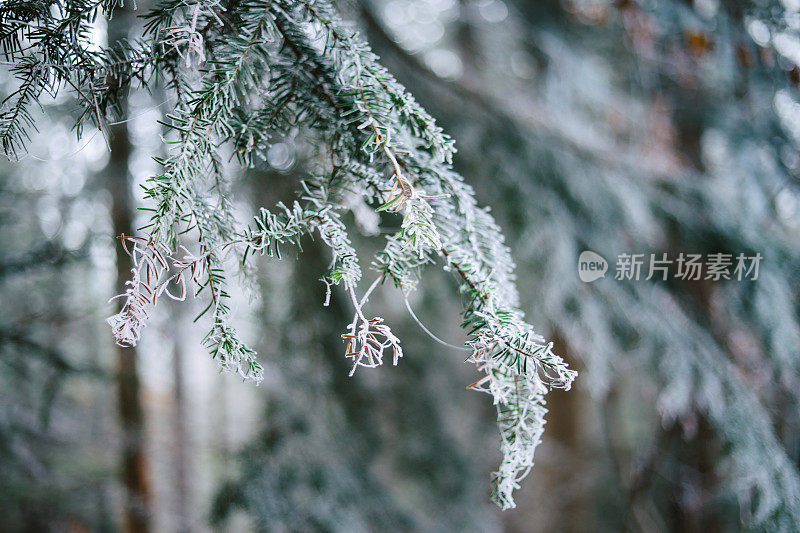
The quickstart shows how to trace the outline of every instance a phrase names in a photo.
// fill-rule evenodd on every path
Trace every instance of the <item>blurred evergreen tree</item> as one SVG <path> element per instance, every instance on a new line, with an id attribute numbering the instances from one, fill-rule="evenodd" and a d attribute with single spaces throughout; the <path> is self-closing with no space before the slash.
<path id="1" fill-rule="evenodd" d="M 79 143 L 70 139 L 69 124 L 48 117 L 42 119 L 55 143 L 51 145 L 45 140 L 33 143 L 31 156 L 16 164 L 0 163 L 0 376 L 0 509 L 3 531 L 60 531 L 71 529 L 113 530 L 114 455 L 103 443 L 113 439 L 113 414 L 104 410 L 110 397 L 107 385 L 108 368 L 101 359 L 102 345 L 97 300 L 105 291 L 95 280 L 100 268 L 92 256 L 108 227 L 97 224 L 95 218 L 107 215 L 96 187 L 87 179 L 104 155 L 102 150 L 85 150 L 68 168 L 61 168 L 63 157 L 79 149 Z"/>

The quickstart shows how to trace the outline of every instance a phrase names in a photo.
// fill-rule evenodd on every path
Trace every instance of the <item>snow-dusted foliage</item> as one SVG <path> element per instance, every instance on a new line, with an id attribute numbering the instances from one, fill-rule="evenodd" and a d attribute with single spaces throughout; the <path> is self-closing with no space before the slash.
<path id="1" fill-rule="evenodd" d="M 325 282 L 350 299 L 355 317 L 343 337 L 352 368 L 378 366 L 389 356 L 395 365 L 403 354 L 399 340 L 380 317 L 368 318 L 364 311 L 371 291 L 388 279 L 407 293 L 415 288 L 425 264 L 437 262 L 460 277 L 470 360 L 482 375 L 473 388 L 490 394 L 497 409 L 503 461 L 495 476 L 494 500 L 504 508 L 514 507 L 512 492 L 530 469 L 545 424 L 544 397 L 549 387 L 569 388 L 576 375 L 524 319 L 514 283 L 514 265 L 498 226 L 486 209 L 478 207 L 472 190 L 451 167 L 455 143 L 380 63 L 364 40 L 342 22 L 328 1 L 252 0 L 237 2 L 167 0 L 148 13 L 145 39 L 135 43 L 115 43 L 108 52 L 89 52 L 85 27 L 99 11 L 112 12 L 115 2 L 77 2 L 61 8 L 67 35 L 54 26 L 43 36 L 29 28 L 48 17 L 20 1 L 6 11 L 16 43 L 31 40 L 39 53 L 13 55 L 22 84 L 14 114 L 3 114 L 3 146 L 9 155 L 19 151 L 30 101 L 42 90 L 74 85 L 85 102 L 84 116 L 103 129 L 105 113 L 116 92 L 133 81 L 146 85 L 156 76 L 166 81 L 176 102 L 165 122 L 168 156 L 158 160 L 164 172 L 147 180 L 145 196 L 152 215 L 145 234 L 134 239 L 133 272 L 122 310 L 108 320 L 118 344 L 135 345 L 160 294 L 177 282 L 182 294 L 189 283 L 206 299 L 213 324 L 204 342 L 222 368 L 259 382 L 264 371 L 233 326 L 225 258 L 231 255 L 246 263 L 255 253 L 279 255 L 279 245 L 298 244 L 302 234 L 315 234 L 329 247 L 333 261 Z M 280 203 L 274 213 L 263 208 L 249 227 L 234 219 L 222 153 L 229 146 L 242 165 L 253 165 L 266 156 L 273 133 L 284 133 L 296 127 L 325 149 L 324 170 L 302 182 L 300 199 L 289 208 Z M 342 216 L 345 210 L 366 203 L 376 212 L 402 213 L 401 229 L 387 236 L 385 246 L 372 262 L 378 274 L 369 289 L 358 295 L 364 272 Z M 197 252 L 177 260 L 179 235 L 189 232 L 197 238 Z M 48 40 L 53 34 L 72 48 L 63 50 Z"/>
<path id="2" fill-rule="evenodd" d="M 0 1 L 0 52 L 15 81 L 0 106 L 0 143 L 9 158 L 22 155 L 34 121 L 31 111 L 45 94 L 70 89 L 81 108 L 77 129 L 89 124 L 105 132 L 121 96 L 133 86 L 155 87 L 166 95 L 162 171 L 146 180 L 145 204 L 151 222 L 138 236 L 121 236 L 134 266 L 117 313 L 108 320 L 121 345 L 135 345 L 161 295 L 181 299 L 192 290 L 209 306 L 206 345 L 221 368 L 257 382 L 265 375 L 256 356 L 236 331 L 228 290 L 235 261 L 250 269 L 261 255 L 280 257 L 286 249 L 299 250 L 312 238 L 328 248 L 327 300 L 340 299 L 353 311 L 330 336 L 341 343 L 344 373 L 364 373 L 364 367 L 403 363 L 399 330 L 369 309 L 369 296 L 387 280 L 408 296 L 434 264 L 459 281 L 469 363 L 478 370 L 470 389 L 489 394 L 496 409 L 503 459 L 494 477 L 494 499 L 504 508 L 514 506 L 513 492 L 530 469 L 545 426 L 545 395 L 551 387 L 569 388 L 575 375 L 525 320 L 521 308 L 560 332 L 565 347 L 586 366 L 584 383 L 603 414 L 634 399 L 651 415 L 652 447 L 672 443 L 649 457 L 624 457 L 617 470 L 623 520 L 671 516 L 674 496 L 685 513 L 726 512 L 746 529 L 800 531 L 800 475 L 798 471 L 798 341 L 796 277 L 798 142 L 798 5 L 784 1 L 719 2 L 582 0 L 567 2 L 459 2 L 460 16 L 440 20 L 449 29 L 464 25 L 465 77 L 440 80 L 427 51 L 406 55 L 401 38 L 395 53 L 444 89 L 426 101 L 473 145 L 457 162 L 488 179 L 474 181 L 510 230 L 523 279 L 535 280 L 535 297 L 516 293 L 513 260 L 492 215 L 476 204 L 474 191 L 452 167 L 454 143 L 324 0 L 162 0 L 143 16 L 147 27 L 141 38 L 100 49 L 89 27 L 99 17 L 135 7 L 117 0 Z M 568 273 L 580 251 L 588 248 L 610 259 L 621 252 L 753 252 L 765 257 L 759 283 L 662 284 L 659 279 L 587 285 Z M 235 219 L 232 208 L 234 167 L 258 166 L 286 139 L 298 146 L 311 170 L 297 186 L 297 198 L 261 208 L 249 222 Z M 372 31 L 400 37 L 419 20 L 392 16 L 404 2 L 356 1 Z M 714 459 L 695 458 L 685 464 L 682 452 L 705 441 L 707 428 L 713 433 Z M 618 433 L 603 446 L 611 456 L 642 437 Z M 647 481 L 663 458 L 681 471 L 676 478 Z M 320 510 L 297 490 L 285 514 L 296 514 L 299 499 L 310 517 Z M 318 419 L 324 416 L 290 390 L 286 402 Z M 293 443 L 285 446 L 283 468 L 309 456 Z M 490 24 L 475 22 L 499 6 L 507 7 L 506 19 Z M 694 492 L 712 479 L 714 497 L 698 504 Z M 295 375 L 311 375 L 316 363 L 294 358 Z M 281 514 L 274 506 L 260 507 L 263 487 L 252 497 L 264 514 Z M 415 357 L 412 339 L 402 339 L 407 362 Z M 277 343 L 297 349 L 290 334 Z M 446 38 L 433 45 L 441 52 L 451 45 Z M 359 500 L 348 488 L 341 499 Z M 372 242 L 355 238 L 355 227 Z M 563 461 L 571 469 L 586 463 Z"/>

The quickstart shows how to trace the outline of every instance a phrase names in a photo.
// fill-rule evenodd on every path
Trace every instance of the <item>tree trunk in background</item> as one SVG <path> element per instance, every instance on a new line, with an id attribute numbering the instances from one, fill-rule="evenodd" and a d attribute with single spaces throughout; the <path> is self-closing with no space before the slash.
<path id="1" fill-rule="evenodd" d="M 118 407 L 122 434 L 122 459 L 124 494 L 124 530 L 133 533 L 148 532 L 150 528 L 150 491 L 144 442 L 144 419 L 140 396 L 140 385 L 137 370 L 137 357 L 135 348 L 116 347 L 117 355 L 117 384 Z M 112 219 L 114 235 L 132 235 L 135 231 L 133 220 L 134 204 L 130 190 L 129 159 L 131 152 L 127 123 L 109 127 L 110 157 L 105 173 L 105 179 L 112 197 Z M 108 23 L 108 40 L 110 44 L 126 37 L 133 20 L 131 13 L 126 9 L 119 9 Z M 125 282 L 130 278 L 130 258 L 117 242 L 116 249 L 117 274 L 116 285 L 117 291 L 123 291 Z"/>
<path id="2" fill-rule="evenodd" d="M 135 349 L 116 346 L 117 358 L 117 373 L 116 382 L 120 422 L 122 431 L 123 461 L 123 482 L 125 489 L 124 511 L 125 515 L 125 530 L 132 532 L 149 532 L 149 487 L 144 446 L 144 420 L 142 407 L 139 396 L 140 390 Z M 128 158 L 130 149 L 126 124 L 109 127 L 111 150 L 110 160 L 106 168 L 106 180 L 112 196 L 112 214 L 113 230 L 115 235 L 134 233 L 128 175 Z M 130 258 L 120 245 L 116 246 L 117 274 L 116 286 L 121 292 L 130 275 Z"/>
<path id="3" fill-rule="evenodd" d="M 173 312 L 177 319 L 176 323 L 180 326 L 173 332 L 173 375 L 174 397 L 173 420 L 174 473 L 175 477 L 173 485 L 175 492 L 176 531 L 183 533 L 191 531 L 191 518 L 189 514 L 190 488 L 187 480 L 188 470 L 189 445 L 186 423 L 188 415 L 186 404 L 186 387 L 183 369 L 185 357 L 184 347 L 187 344 L 182 333 L 186 328 L 183 306 L 174 306 Z"/>
<path id="4" fill-rule="evenodd" d="M 587 487 L 581 485 L 584 460 L 582 452 L 585 447 L 585 439 L 582 432 L 581 413 L 586 407 L 583 403 L 583 396 L 579 390 L 566 391 L 555 389 L 548 394 L 547 401 L 548 414 L 547 419 L 547 428 L 550 432 L 550 437 L 562 447 L 565 455 L 569 460 L 568 465 L 560 465 L 564 470 L 551 482 L 555 484 L 562 483 L 566 475 L 573 487 L 562 501 L 562 513 L 570 518 L 558 529 L 564 533 L 591 530 L 587 516 L 592 505 L 587 500 Z M 554 344 L 554 350 L 568 362 L 571 368 L 579 367 L 564 337 L 556 328 L 551 337 Z"/>
<path id="5" fill-rule="evenodd" d="M 137 370 L 136 349 L 117 347 L 117 385 L 118 406 L 123 439 L 123 482 L 125 489 L 125 529 L 131 532 L 149 532 L 149 487 L 144 446 L 144 423 L 143 412 L 139 396 L 140 388 Z M 130 150 L 126 124 L 110 127 L 111 154 L 106 177 L 112 197 L 112 214 L 114 235 L 134 234 L 127 169 Z M 130 274 L 130 259 L 119 244 L 116 249 L 117 271 L 116 287 L 121 291 Z"/>
<path id="6" fill-rule="evenodd" d="M 574 388 L 569 391 L 553 389 L 546 395 L 547 421 L 543 442 L 543 453 L 537 451 L 535 473 L 519 491 L 517 499 L 518 508 L 502 515 L 504 529 L 510 533 L 521 533 L 531 531 L 531 523 L 536 524 L 535 531 L 547 532 L 570 533 L 593 531 L 595 526 L 590 519 L 593 503 L 589 494 L 589 487 L 585 482 L 587 477 L 585 471 L 586 460 L 582 452 L 586 447 L 586 437 L 580 415 L 586 409 L 585 398 L 581 391 Z M 550 337 L 554 344 L 553 351 L 563 357 L 572 368 L 579 368 L 568 345 L 558 329 L 554 329 Z M 553 501 L 542 507 L 541 501 L 549 495 Z"/>

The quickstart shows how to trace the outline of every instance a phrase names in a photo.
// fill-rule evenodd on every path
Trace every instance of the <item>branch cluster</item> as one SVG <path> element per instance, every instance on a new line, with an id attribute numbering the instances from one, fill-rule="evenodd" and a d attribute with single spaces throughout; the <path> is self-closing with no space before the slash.
<path id="1" fill-rule="evenodd" d="M 23 111 L 36 99 L 46 77 L 53 91 L 66 84 L 87 101 L 99 127 L 120 89 L 155 76 L 171 88 L 176 104 L 164 122 L 169 154 L 159 161 L 164 172 L 148 180 L 145 194 L 151 214 L 146 237 L 123 237 L 123 243 L 133 243 L 134 266 L 122 310 L 108 320 L 119 344 L 135 345 L 153 307 L 169 283 L 180 285 L 180 299 L 191 281 L 197 293 L 208 292 L 212 326 L 204 342 L 222 368 L 259 382 L 263 374 L 254 352 L 240 339 L 231 321 L 225 259 L 230 254 L 245 262 L 255 253 L 279 257 L 281 245 L 299 245 L 303 234 L 316 234 L 331 252 L 331 266 L 325 280 L 329 288 L 339 285 L 354 307 L 354 319 L 343 336 L 352 368 L 380 366 L 388 349 L 395 365 L 403 354 L 399 341 L 380 317 L 368 318 L 364 311 L 373 290 L 387 279 L 407 293 L 416 288 L 425 265 L 437 262 L 457 275 L 464 298 L 463 325 L 469 337 L 467 348 L 482 377 L 471 387 L 490 394 L 496 407 L 503 459 L 494 477 L 494 500 L 503 508 L 514 507 L 513 491 L 530 469 L 544 426 L 544 397 L 550 386 L 569 388 L 576 375 L 524 319 L 514 281 L 514 264 L 493 216 L 476 204 L 473 191 L 451 167 L 455 143 L 380 63 L 365 41 L 341 21 L 328 0 L 167 1 L 148 13 L 145 34 L 136 45 L 114 44 L 116 51 L 91 52 L 86 40 L 89 22 L 99 13 L 111 13 L 114 3 L 78 3 L 78 12 L 62 5 L 63 21 L 44 12 L 19 14 L 26 2 L 9 2 L 0 16 L 18 41 L 0 37 L 9 58 L 14 59 L 20 84 L 15 103 L 4 115 L 0 125 L 5 153 L 12 155 L 21 148 L 20 134 L 30 123 Z M 223 170 L 222 147 L 230 147 L 242 166 L 252 166 L 265 159 L 272 137 L 296 130 L 326 149 L 329 161 L 325 170 L 302 181 L 299 200 L 271 211 L 262 208 L 249 227 L 238 224 L 230 208 L 230 178 Z M 364 272 L 343 216 L 350 209 L 363 222 L 365 208 L 379 221 L 378 212 L 403 214 L 399 230 L 390 231 L 371 264 L 379 275 L 359 299 L 356 294 Z M 189 231 L 197 238 L 198 253 L 177 260 L 178 236 Z M 47 37 L 28 30 L 30 24 L 47 26 Z M 113 80 L 99 83 L 99 73 L 112 73 Z"/>

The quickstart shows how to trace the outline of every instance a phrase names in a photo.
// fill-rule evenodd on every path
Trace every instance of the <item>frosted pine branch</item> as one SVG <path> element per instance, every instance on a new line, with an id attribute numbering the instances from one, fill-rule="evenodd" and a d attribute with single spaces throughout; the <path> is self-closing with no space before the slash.
<path id="1" fill-rule="evenodd" d="M 513 263 L 498 228 L 489 214 L 476 206 L 472 191 L 438 154 L 437 141 L 423 135 L 407 121 L 408 113 L 415 113 L 412 107 L 397 104 L 405 99 L 381 97 L 388 92 L 397 95 L 404 91 L 390 76 L 384 75 L 362 43 L 354 43 L 335 18 L 326 18 L 324 2 L 305 3 L 306 17 L 323 26 L 322 37 L 326 42 L 340 41 L 345 52 L 322 57 L 315 54 L 313 48 L 302 45 L 303 35 L 282 31 L 284 39 L 294 41 L 291 46 L 319 65 L 318 70 L 347 74 L 318 80 L 331 86 L 330 92 L 352 96 L 351 107 L 343 103 L 341 117 L 353 125 L 352 136 L 370 164 L 379 165 L 378 157 L 382 155 L 395 180 L 391 193 L 380 209 L 396 209 L 404 205 L 417 188 L 429 200 L 433 213 L 430 226 L 441 240 L 430 239 L 428 244 L 441 242 L 438 252 L 444 254 L 448 265 L 461 274 L 468 303 L 465 312 L 465 326 L 471 333 L 472 340 L 496 365 L 488 375 L 489 389 L 501 393 L 496 397 L 504 458 L 495 480 L 495 499 L 504 509 L 513 505 L 512 491 L 533 463 L 533 451 L 538 443 L 536 428 L 544 426 L 544 409 L 511 408 L 527 401 L 525 391 L 543 392 L 547 386 L 569 387 L 575 376 L 523 319 L 518 307 L 519 298 L 513 283 Z M 386 273 L 397 272 L 395 283 L 405 287 L 414 285 L 408 279 L 409 255 L 425 258 L 426 251 L 424 245 L 411 254 L 380 259 L 379 265 Z M 347 148 L 344 159 L 358 159 L 358 155 Z M 416 118 L 423 123 L 428 119 L 421 114 Z M 510 380 L 517 384 L 513 389 L 507 386 Z M 396 253 L 396 248 L 387 247 L 386 251 Z M 515 434 L 518 438 L 508 439 L 508 434 Z"/>
<path id="2" fill-rule="evenodd" d="M 222 369 L 240 374 L 244 378 L 260 382 L 263 377 L 262 368 L 255 358 L 255 352 L 242 343 L 231 323 L 230 310 L 224 301 L 228 296 L 224 289 L 224 280 L 220 274 L 214 272 L 215 256 L 222 249 L 235 245 L 240 241 L 228 241 L 198 256 L 181 247 L 184 254 L 180 259 L 164 244 L 149 239 L 122 235 L 120 239 L 134 262 L 131 280 L 126 282 L 126 292 L 113 298 L 125 298 L 125 302 L 120 312 L 107 319 L 117 344 L 124 347 L 135 347 L 149 318 L 149 313 L 157 304 L 160 296 L 164 294 L 175 300 L 183 301 L 187 293 L 187 283 L 199 288 L 208 287 L 213 299 L 208 308 L 213 308 L 213 327 L 203 341 Z M 170 290 L 170 286 L 175 286 L 179 291 L 174 294 Z M 134 247 L 128 252 L 129 244 Z"/>
<path id="3" fill-rule="evenodd" d="M 300 247 L 300 237 L 311 232 L 324 217 L 330 206 L 325 206 L 316 211 L 304 209 L 296 200 L 290 210 L 282 203 L 277 204 L 278 214 L 261 207 L 258 215 L 254 218 L 255 228 L 247 228 L 244 234 L 244 240 L 248 243 L 249 249 L 264 255 L 281 257 L 280 246 L 284 244 L 291 244 Z"/>
<path id="4" fill-rule="evenodd" d="M 438 261 L 462 281 L 464 327 L 480 378 L 472 388 L 491 394 L 497 410 L 503 461 L 494 476 L 494 498 L 504 509 L 513 506 L 513 491 L 531 468 L 544 425 L 544 395 L 549 387 L 569 388 L 576 374 L 536 335 L 519 308 L 519 295 L 514 284 L 514 264 L 497 225 L 487 210 L 478 207 L 472 189 L 451 168 L 454 144 L 434 120 L 379 62 L 364 40 L 343 24 L 327 0 L 225 2 L 225 17 L 216 1 L 165 0 L 147 16 L 146 41 L 130 49 L 131 58 L 114 56 L 115 72 L 124 84 L 114 88 L 102 86 L 92 93 L 99 101 L 112 102 L 117 91 L 134 78 L 145 83 L 147 72 L 164 79 L 177 103 L 165 122 L 168 155 L 159 160 L 164 172 L 147 181 L 146 200 L 151 211 L 148 233 L 134 252 L 134 269 L 122 310 L 109 320 L 117 340 L 129 345 L 138 341 L 150 310 L 168 287 L 181 298 L 190 284 L 197 292 L 204 290 L 212 327 L 203 341 L 222 369 L 259 381 L 264 373 L 233 325 L 225 257 L 234 253 L 243 264 L 258 254 L 280 256 L 282 245 L 298 246 L 304 234 L 318 235 L 330 251 L 332 263 L 324 282 L 351 297 L 355 315 L 345 335 L 352 373 L 358 366 L 373 367 L 383 363 L 390 350 L 395 365 L 403 354 L 399 340 L 379 317 L 368 319 L 363 310 L 371 293 L 383 281 L 390 280 L 406 294 L 416 288 L 426 264 Z M 238 223 L 231 208 L 231 179 L 222 154 L 230 149 L 242 166 L 253 166 L 264 159 L 274 137 L 298 134 L 316 146 L 320 168 L 302 182 L 298 202 L 259 210 L 250 227 Z M 388 230 L 378 227 L 381 212 L 391 228 L 383 249 L 371 260 L 379 275 L 359 301 L 354 297 L 364 273 L 343 214 L 351 209 L 367 235 Z M 198 251 L 178 259 L 178 234 L 196 237 Z M 93 65 L 106 65 L 112 56 L 87 56 L 81 72 Z M 40 90 L 43 78 L 34 79 L 29 90 Z M 103 105 L 88 108 L 102 120 Z M 85 28 L 84 14 L 70 24 Z M 14 119 L 2 124 L 14 132 Z M 92 85 L 100 76 L 84 79 Z"/>
<path id="5" fill-rule="evenodd" d="M 370 319 L 359 317 L 358 321 L 351 324 L 348 329 L 348 333 L 341 336 L 347 341 L 346 355 L 353 363 L 349 375 L 352 376 L 358 366 L 373 368 L 383 364 L 384 351 L 391 348 L 392 352 L 393 363 L 395 367 L 403 354 L 399 339 L 393 334 L 388 326 L 383 323 L 383 319 L 379 317 L 374 317 Z"/>
<path id="6" fill-rule="evenodd" d="M 136 346 L 141 336 L 141 331 L 146 325 L 149 318 L 148 309 L 156 305 L 159 296 L 167 289 L 163 279 L 170 266 L 171 252 L 165 245 L 145 239 L 121 235 L 120 239 L 126 251 L 133 261 L 132 276 L 126 283 L 126 292 L 111 299 L 125 298 L 121 311 L 107 319 L 117 344 L 124 347 Z M 132 244 L 132 251 L 127 247 Z"/>
<path id="7" fill-rule="evenodd" d="M 406 202 L 406 212 L 401 227 L 404 240 L 404 246 L 408 246 L 419 258 L 423 257 L 425 251 L 439 251 L 442 247 L 441 239 L 433 221 L 433 210 L 424 197 L 415 191 Z"/>

